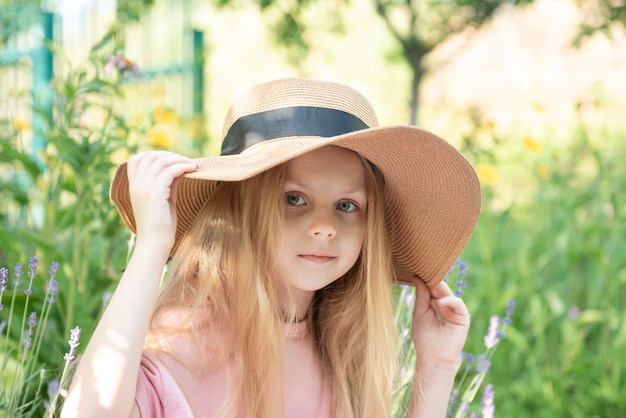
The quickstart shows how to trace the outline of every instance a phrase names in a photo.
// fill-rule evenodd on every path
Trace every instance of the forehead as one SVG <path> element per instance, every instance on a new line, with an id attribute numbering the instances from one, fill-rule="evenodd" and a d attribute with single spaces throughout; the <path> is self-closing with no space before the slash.
<path id="1" fill-rule="evenodd" d="M 357 153 L 337 146 L 326 146 L 297 157 L 289 161 L 286 166 L 285 177 L 287 181 L 294 180 L 302 181 L 311 180 L 326 180 L 335 182 L 339 181 L 352 184 L 355 186 L 365 186 L 365 170 L 362 160 Z"/>

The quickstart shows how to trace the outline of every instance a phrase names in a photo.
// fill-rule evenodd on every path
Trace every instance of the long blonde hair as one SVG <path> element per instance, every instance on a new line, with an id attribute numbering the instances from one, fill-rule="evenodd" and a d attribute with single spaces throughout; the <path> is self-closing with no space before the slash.
<path id="1" fill-rule="evenodd" d="M 147 341 L 153 341 L 173 333 L 182 333 L 192 340 L 197 352 L 210 352 L 213 359 L 234 359 L 237 377 L 220 411 L 220 417 L 234 417 L 244 405 L 246 416 L 268 418 L 282 413 L 283 403 L 282 390 L 270 391 L 266 388 L 282 388 L 283 347 L 285 343 L 284 326 L 277 295 L 273 262 L 281 234 L 284 205 L 283 188 L 284 168 L 283 164 L 242 182 L 224 182 L 217 186 L 177 251 L 161 290 L 150 332 Z M 350 271 L 327 287 L 316 292 L 310 311 L 314 335 L 332 385 L 332 415 L 338 417 L 388 417 L 396 374 L 396 329 L 393 321 L 391 287 L 393 275 L 384 219 L 383 178 L 370 163 L 364 160 L 368 198 L 368 212 L 365 237 L 360 258 Z M 166 328 L 158 319 L 161 313 L 183 310 L 187 313 L 186 325 Z M 219 344 L 211 344 L 211 335 L 217 330 L 222 334 Z"/>

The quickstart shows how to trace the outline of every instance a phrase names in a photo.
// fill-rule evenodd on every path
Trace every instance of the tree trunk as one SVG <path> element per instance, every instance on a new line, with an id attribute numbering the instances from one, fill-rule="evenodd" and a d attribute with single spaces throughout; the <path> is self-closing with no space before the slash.
<path id="1" fill-rule="evenodd" d="M 423 52 L 423 48 L 418 47 L 406 52 L 411 70 L 412 77 L 411 86 L 410 113 L 410 124 L 417 126 L 419 111 L 419 107 L 420 87 L 424 71 L 422 67 Z"/>

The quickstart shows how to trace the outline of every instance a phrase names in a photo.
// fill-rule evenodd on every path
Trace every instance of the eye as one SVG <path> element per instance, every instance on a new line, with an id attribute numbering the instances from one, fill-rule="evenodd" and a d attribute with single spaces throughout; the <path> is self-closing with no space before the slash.
<path id="1" fill-rule="evenodd" d="M 355 203 L 348 201 L 341 201 L 337 203 L 336 208 L 341 211 L 346 212 L 352 212 L 357 211 L 358 207 Z"/>
<path id="2" fill-rule="evenodd" d="M 306 202 L 305 201 L 303 197 L 297 194 L 291 193 L 289 193 L 285 195 L 285 200 L 288 205 L 293 206 L 298 206 L 302 205 Z"/>

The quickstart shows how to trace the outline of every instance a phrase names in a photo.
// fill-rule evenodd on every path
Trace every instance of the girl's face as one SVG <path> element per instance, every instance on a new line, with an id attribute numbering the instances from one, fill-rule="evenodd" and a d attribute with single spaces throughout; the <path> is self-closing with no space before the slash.
<path id="1" fill-rule="evenodd" d="M 354 265 L 360 254 L 364 238 L 367 212 L 367 196 L 364 167 L 356 153 L 334 146 L 327 146 L 293 159 L 287 163 L 284 184 L 284 225 L 277 262 L 278 272 L 282 281 L 291 291 L 299 315 L 305 314 L 316 290 L 323 288 L 343 275 Z"/>

